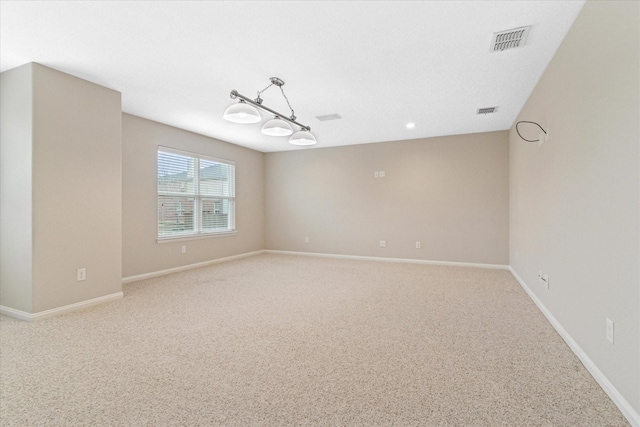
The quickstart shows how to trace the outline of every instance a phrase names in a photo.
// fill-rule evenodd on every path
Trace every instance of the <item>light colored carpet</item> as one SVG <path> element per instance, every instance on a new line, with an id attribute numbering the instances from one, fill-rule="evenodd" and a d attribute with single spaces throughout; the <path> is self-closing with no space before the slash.
<path id="1" fill-rule="evenodd" d="M 121 425 L 334 426 L 628 426 L 623 416 L 522 290 L 508 271 L 347 260 L 268 254 L 125 285 L 122 300 L 31 324 L 2 316 L 0 323 L 1 425 L 6 426 Z"/>

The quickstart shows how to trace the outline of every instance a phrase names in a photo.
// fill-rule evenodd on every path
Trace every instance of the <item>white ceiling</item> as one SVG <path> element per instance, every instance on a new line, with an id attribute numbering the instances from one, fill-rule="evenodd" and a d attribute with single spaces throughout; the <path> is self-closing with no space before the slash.
<path id="1" fill-rule="evenodd" d="M 285 81 L 284 89 L 300 123 L 310 126 L 318 141 L 314 148 L 501 130 L 508 130 L 583 6 L 583 0 L 561 1 L 267 1 L 260 2 L 226 1 L 1 1 L 0 6 L 0 71 L 4 71 L 33 61 L 120 91 L 125 112 L 265 152 L 299 149 L 287 143 L 287 137 L 274 138 L 260 134 L 260 124 L 240 125 L 223 121 L 222 112 L 233 102 L 228 95 L 233 88 L 250 98 L 270 84 L 269 77 L 276 76 Z M 528 25 L 532 26 L 525 47 L 501 52 L 489 52 L 492 33 Z M 262 93 L 265 105 L 288 116 L 289 108 L 276 86 Z M 499 106 L 496 114 L 476 115 L 477 108 Z M 339 120 L 322 122 L 314 117 L 336 113 L 343 117 Z M 416 128 L 409 130 L 404 125 L 415 121 Z"/>

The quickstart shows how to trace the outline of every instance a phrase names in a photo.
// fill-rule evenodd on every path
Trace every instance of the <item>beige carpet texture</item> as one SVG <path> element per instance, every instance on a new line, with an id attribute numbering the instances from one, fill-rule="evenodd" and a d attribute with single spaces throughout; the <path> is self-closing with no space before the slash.
<path id="1" fill-rule="evenodd" d="M 0 316 L 0 425 L 5 426 L 628 426 L 627 421 L 510 274 L 504 270 L 351 260 L 275 254 L 265 254 L 124 285 L 124 299 L 33 323 Z"/>

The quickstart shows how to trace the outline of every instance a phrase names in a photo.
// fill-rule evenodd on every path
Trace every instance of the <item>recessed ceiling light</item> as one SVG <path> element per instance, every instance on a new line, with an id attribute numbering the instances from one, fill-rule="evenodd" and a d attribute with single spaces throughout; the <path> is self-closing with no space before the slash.
<path id="1" fill-rule="evenodd" d="M 416 124 L 412 122 L 408 123 L 406 125 L 407 130 L 408 129 L 412 129 L 416 127 Z"/>

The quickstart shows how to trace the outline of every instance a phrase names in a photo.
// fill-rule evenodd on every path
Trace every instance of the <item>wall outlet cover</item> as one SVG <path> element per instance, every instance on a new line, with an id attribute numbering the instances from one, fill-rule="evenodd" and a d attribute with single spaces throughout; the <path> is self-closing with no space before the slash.
<path id="1" fill-rule="evenodd" d="M 606 319 L 606 339 L 612 344 L 614 344 L 614 323 L 611 319 L 607 318 Z"/>

